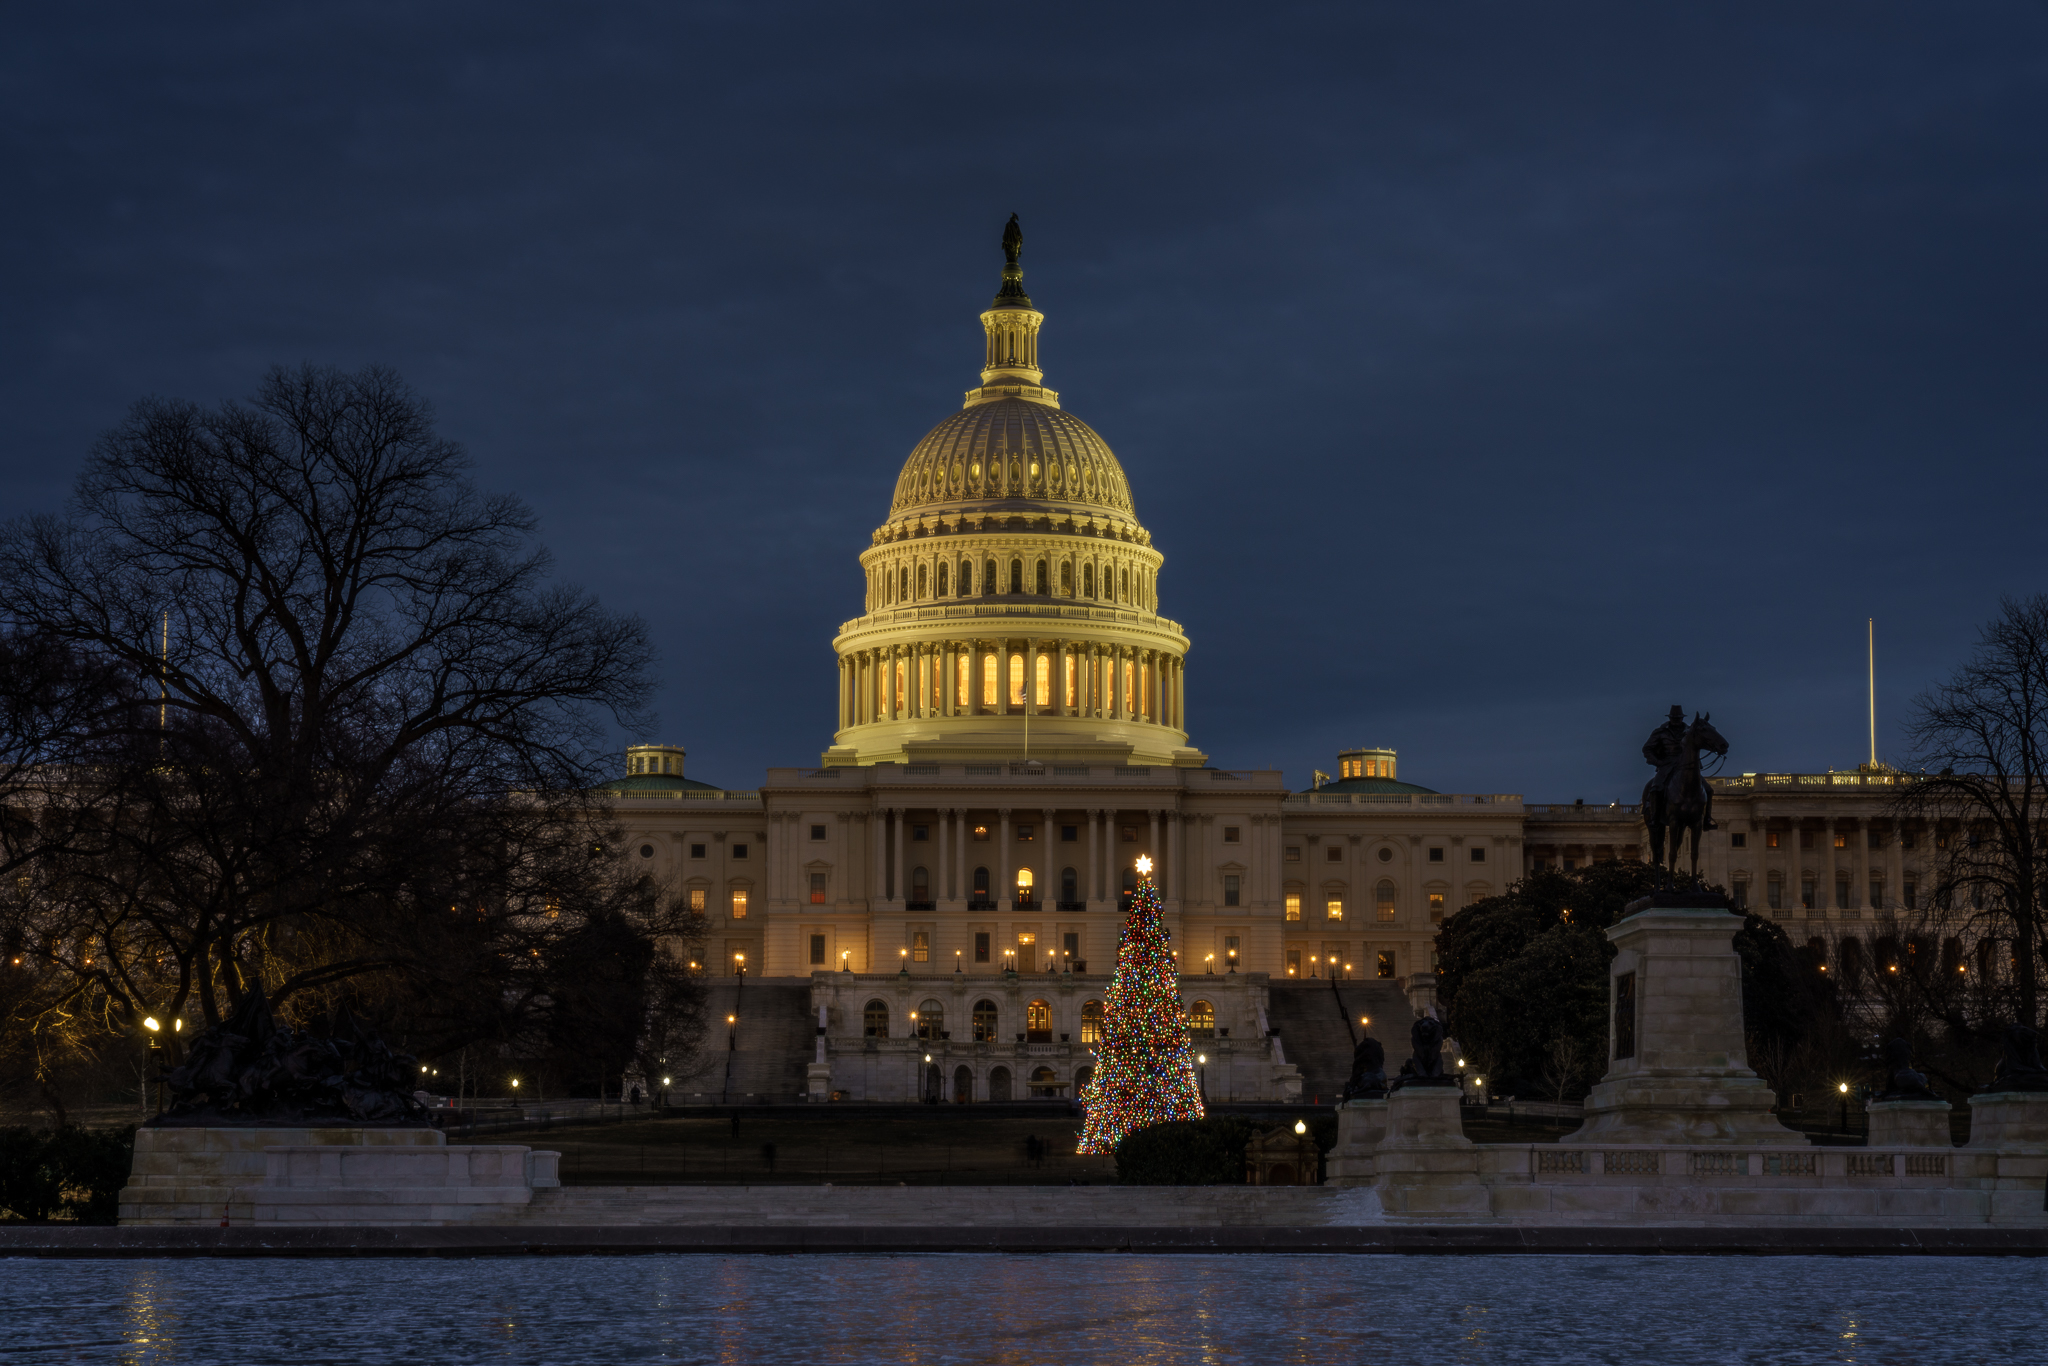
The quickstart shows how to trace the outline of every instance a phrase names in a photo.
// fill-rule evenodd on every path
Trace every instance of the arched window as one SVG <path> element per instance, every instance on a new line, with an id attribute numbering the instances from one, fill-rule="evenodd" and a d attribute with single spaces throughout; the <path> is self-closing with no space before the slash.
<path id="1" fill-rule="evenodd" d="M 976 899 L 986 900 L 988 896 L 990 883 L 990 873 L 987 867 L 977 867 L 973 874 L 973 891 Z"/>
<path id="2" fill-rule="evenodd" d="M 913 868 L 911 876 L 911 901 L 926 902 L 930 900 L 929 874 L 926 868 L 920 866 Z"/>
<path id="3" fill-rule="evenodd" d="M 983 655 L 983 694 L 982 705 L 991 708 L 997 705 L 1000 687 L 998 661 L 998 656 L 992 652 Z"/>
<path id="4" fill-rule="evenodd" d="M 1035 567 L 1035 592 L 1042 597 L 1050 594 L 1050 590 L 1047 563 L 1043 560 L 1038 560 Z"/>
<path id="5" fill-rule="evenodd" d="M 996 1041 L 998 1025 L 998 1008 L 992 1000 L 982 999 L 974 1004 L 971 1015 L 974 1042 L 987 1043 Z"/>
<path id="6" fill-rule="evenodd" d="M 1066 597 L 1073 597 L 1073 571 L 1071 562 L 1063 562 L 1060 569 L 1060 595 Z"/>
<path id="7" fill-rule="evenodd" d="M 973 1098 L 973 1074 L 969 1067 L 962 1065 L 955 1069 L 953 1081 L 953 1102 L 960 1104 L 970 1103 Z"/>
<path id="8" fill-rule="evenodd" d="M 1128 601 L 1130 597 L 1130 576 L 1127 568 L 1120 571 L 1119 576 L 1119 586 L 1118 601 Z"/>
<path id="9" fill-rule="evenodd" d="M 1021 594 L 1025 591 L 1023 562 L 1019 559 L 1013 559 L 1010 567 L 1008 592 L 1012 594 Z"/>
<path id="10" fill-rule="evenodd" d="M 1027 868 L 1021 868 L 1017 870 L 1016 885 L 1016 900 L 1021 903 L 1031 903 L 1034 899 L 1034 879 L 1031 870 Z"/>
<path id="11" fill-rule="evenodd" d="M 1095 573 L 1093 564 L 1083 566 L 1082 577 L 1082 595 L 1092 599 L 1095 595 Z"/>
<path id="12" fill-rule="evenodd" d="M 1024 657 L 1020 652 L 1009 657 L 1009 681 L 1008 700 L 1010 705 L 1021 706 L 1025 699 Z"/>
<path id="13" fill-rule="evenodd" d="M 1092 1081 L 1094 1069 L 1091 1064 L 1079 1067 L 1076 1071 L 1074 1081 L 1076 1098 L 1085 1099 L 1084 1092 Z"/>
<path id="14" fill-rule="evenodd" d="M 927 576 L 927 566 L 920 564 L 917 569 L 917 598 L 922 599 L 927 596 L 928 581 Z"/>
<path id="15" fill-rule="evenodd" d="M 971 561 L 964 561 L 959 568 L 959 593 L 963 596 L 971 594 L 973 590 L 973 569 Z"/>
<path id="16" fill-rule="evenodd" d="M 1051 702 L 1050 688 L 1051 684 L 1051 655 L 1040 653 L 1035 656 L 1035 680 L 1034 685 L 1035 705 L 1040 708 L 1048 707 Z"/>
<path id="17" fill-rule="evenodd" d="M 1092 1044 L 1102 1042 L 1103 1004 L 1099 1001 L 1091 1000 L 1083 1003 L 1080 1014 L 1081 1044 Z"/>
<path id="18" fill-rule="evenodd" d="M 971 701 L 970 682 L 970 658 L 964 651 L 956 655 L 957 671 L 956 705 L 963 708 L 968 707 Z"/>
<path id="19" fill-rule="evenodd" d="M 1196 1000 L 1188 1007 L 1187 1016 L 1188 1032 L 1192 1038 L 1210 1039 L 1215 1037 L 1215 1012 L 1213 1004 L 1205 1000 Z"/>
<path id="20" fill-rule="evenodd" d="M 1027 1042 L 1051 1042 L 1052 1015 L 1049 1003 L 1042 999 L 1034 999 L 1026 1008 Z"/>
<path id="21" fill-rule="evenodd" d="M 997 562 L 992 558 L 986 561 L 984 568 L 983 586 L 982 591 L 985 595 L 997 592 Z"/>
<path id="22" fill-rule="evenodd" d="M 883 1038 L 889 1037 L 888 1017 L 889 1011 L 886 1003 L 880 1000 L 870 1000 L 865 1007 L 863 1014 L 864 1037 Z"/>
<path id="23" fill-rule="evenodd" d="M 936 999 L 927 999 L 921 1003 L 917 1011 L 916 1036 L 921 1039 L 932 1040 L 940 1039 L 944 1033 L 944 1004 Z"/>
<path id="24" fill-rule="evenodd" d="M 1382 880 L 1376 885 L 1375 898 L 1377 919 L 1382 922 L 1390 922 L 1396 919 L 1396 887 L 1391 881 Z"/>
<path id="25" fill-rule="evenodd" d="M 1062 870 L 1061 879 L 1061 900 L 1066 903 L 1073 904 L 1079 902 L 1076 870 L 1070 866 Z"/>

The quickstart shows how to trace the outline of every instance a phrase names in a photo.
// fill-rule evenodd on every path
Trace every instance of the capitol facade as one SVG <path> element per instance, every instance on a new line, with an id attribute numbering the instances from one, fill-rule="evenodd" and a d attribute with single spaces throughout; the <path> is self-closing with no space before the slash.
<path id="1" fill-rule="evenodd" d="M 863 609 L 836 634 L 835 730 L 817 765 L 770 769 L 757 790 L 727 790 L 686 777 L 681 746 L 635 745 L 613 790 L 629 856 L 707 916 L 707 972 L 801 989 L 819 1032 L 800 1060 L 811 1097 L 993 1099 L 1070 1095 L 1082 1084 L 1140 855 L 1150 857 L 1181 966 L 1191 1029 L 1217 1057 L 1211 1096 L 1252 1100 L 1299 1096 L 1303 1073 L 1287 1056 L 1276 995 L 1317 983 L 1345 1019 L 1361 998 L 1405 1018 L 1434 999 L 1434 932 L 1445 916 L 1534 869 L 1637 855 L 1644 837 L 1633 806 L 1532 806 L 1512 792 L 1444 793 L 1399 779 L 1393 751 L 1363 747 L 1336 755 L 1336 779 L 1291 792 L 1278 771 L 1217 768 L 1194 743 L 1184 698 L 1191 639 L 1163 610 L 1170 597 L 1164 562 L 1112 447 L 1043 383 L 1041 325 L 1012 250 L 999 293 L 980 318 L 986 341 L 979 385 L 912 449 L 851 587 Z M 1891 828 L 1877 775 L 1753 775 L 1723 782 L 1702 871 L 1775 915 L 1840 919 L 1898 904 L 1917 876 L 1912 833 Z"/>

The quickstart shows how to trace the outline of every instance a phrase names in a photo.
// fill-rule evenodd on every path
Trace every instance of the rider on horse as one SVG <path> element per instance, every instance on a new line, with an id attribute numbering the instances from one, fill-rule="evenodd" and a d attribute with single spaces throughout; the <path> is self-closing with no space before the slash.
<path id="1" fill-rule="evenodd" d="M 1668 803 L 1672 795 L 1672 785 L 1683 759 L 1684 742 L 1687 731 L 1683 707 L 1674 704 L 1666 721 L 1652 732 L 1642 749 L 1644 760 L 1655 767 L 1656 772 L 1650 789 L 1660 801 Z M 1711 815 L 1712 788 L 1702 781 L 1699 786 L 1699 794 L 1706 810 L 1701 829 L 1710 830 L 1718 828 Z"/>

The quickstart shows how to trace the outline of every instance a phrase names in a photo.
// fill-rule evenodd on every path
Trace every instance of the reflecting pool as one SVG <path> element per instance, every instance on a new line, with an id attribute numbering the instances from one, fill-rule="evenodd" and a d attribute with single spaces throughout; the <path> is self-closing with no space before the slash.
<path id="1" fill-rule="evenodd" d="M 623 1363 L 1103 1363 L 1630 1363 L 1976 1363 L 2041 1359 L 2048 1267 L 2036 1259 L 1920 1258 L 1238 1255 L 1234 1256 L 1076 1255 L 530 1257 L 458 1259 L 0 1261 L 0 1361 L 158 1363 Z"/>

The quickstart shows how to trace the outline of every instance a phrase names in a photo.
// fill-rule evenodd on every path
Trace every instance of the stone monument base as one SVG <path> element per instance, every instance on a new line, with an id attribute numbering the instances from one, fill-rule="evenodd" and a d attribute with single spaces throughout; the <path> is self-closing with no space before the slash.
<path id="1" fill-rule="evenodd" d="M 1325 1168 L 1330 1182 L 1340 1184 L 1351 1184 L 1370 1180 L 1374 1170 L 1372 1160 L 1375 1149 L 1384 1140 L 1387 1130 L 1388 1098 L 1346 1100 L 1338 1108 L 1338 1140 L 1326 1158 Z"/>
<path id="2" fill-rule="evenodd" d="M 1866 1105 L 1868 1120 L 1867 1145 L 1874 1148 L 1920 1147 L 1947 1149 L 1953 1146 L 1949 1122 L 1952 1107 L 1938 1098 L 1875 1100 Z"/>
<path id="3" fill-rule="evenodd" d="M 1804 1142 L 1803 1136 L 1785 1127 L 1772 1112 L 1776 1096 L 1762 1079 L 1746 1068 L 1716 1071 L 1639 1069 L 1622 1078 L 1611 1078 L 1595 1085 L 1585 1101 L 1583 1126 L 1558 1141 L 1569 1144 L 1779 1144 Z"/>
<path id="4" fill-rule="evenodd" d="M 1972 1116 L 1969 1148 L 2006 1148 L 2026 1150 L 2048 1148 L 2048 1092 L 1987 1092 L 1968 1097 Z"/>

